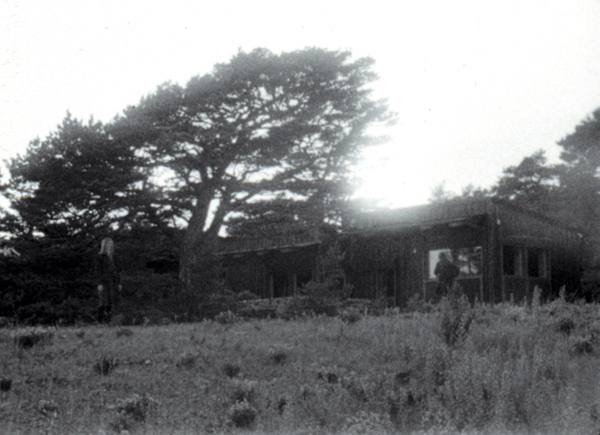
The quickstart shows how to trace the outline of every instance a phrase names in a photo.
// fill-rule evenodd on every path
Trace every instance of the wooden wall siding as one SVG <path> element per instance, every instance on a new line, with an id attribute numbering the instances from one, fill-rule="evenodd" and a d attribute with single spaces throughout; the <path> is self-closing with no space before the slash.
<path id="1" fill-rule="evenodd" d="M 283 236 L 272 237 L 236 238 L 220 238 L 218 246 L 218 252 L 222 254 L 231 253 L 236 253 L 253 252 L 280 249 L 289 248 L 296 248 L 300 247 L 321 244 L 315 235 L 307 233 L 299 233 L 297 234 L 291 234 Z"/>
<path id="2" fill-rule="evenodd" d="M 297 288 L 299 279 L 314 274 L 319 248 L 318 244 L 309 246 L 230 254 L 222 254 L 225 279 L 230 288 L 236 292 L 248 290 L 263 298 L 292 296 Z"/>
<path id="3" fill-rule="evenodd" d="M 548 249 L 555 249 L 568 252 L 574 255 L 579 255 L 581 247 L 581 237 L 576 230 L 557 225 L 541 217 L 508 207 L 505 205 L 498 208 L 498 217 L 500 221 L 500 227 L 501 237 L 504 243 L 516 246 L 521 246 L 536 247 Z"/>

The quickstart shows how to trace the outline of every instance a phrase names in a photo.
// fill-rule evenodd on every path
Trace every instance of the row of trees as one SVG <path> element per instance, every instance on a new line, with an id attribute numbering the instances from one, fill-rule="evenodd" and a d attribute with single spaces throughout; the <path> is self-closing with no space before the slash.
<path id="1" fill-rule="evenodd" d="M 158 258 L 155 264 L 169 265 L 171 255 L 177 255 L 179 293 L 190 295 L 206 294 L 214 287 L 213 265 L 215 245 L 226 227 L 231 235 L 262 235 L 266 231 L 293 232 L 335 223 L 340 219 L 342 203 L 352 194 L 352 171 L 365 148 L 382 140 L 369 135 L 369 128 L 395 122 L 385 101 L 373 99 L 369 86 L 376 78 L 371 58 L 353 60 L 349 52 L 312 48 L 278 55 L 264 49 L 238 53 L 228 63 L 216 65 L 211 73 L 194 77 L 184 86 L 167 82 L 107 123 L 77 120 L 69 114 L 49 137 L 32 141 L 25 154 L 8 161 L 9 180 L 1 186 L 1 193 L 11 202 L 0 218 L 0 231 L 10 233 L 27 258 L 37 255 L 34 246 L 67 248 L 88 267 L 102 236 L 116 237 L 118 254 L 121 240 L 131 240 L 134 234 L 156 242 L 138 255 Z M 57 277 L 39 275 L 38 284 L 65 278 L 56 264 Z M 55 249 L 46 264 L 55 264 L 65 253 Z M 65 285 L 59 282 L 52 291 L 63 299 Z M 43 291 L 29 297 L 36 300 Z M 84 280 L 93 284 L 89 273 Z"/>

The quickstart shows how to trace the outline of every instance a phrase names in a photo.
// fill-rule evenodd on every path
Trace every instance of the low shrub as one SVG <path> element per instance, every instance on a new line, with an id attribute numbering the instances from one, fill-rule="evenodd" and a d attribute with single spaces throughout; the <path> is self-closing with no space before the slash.
<path id="1" fill-rule="evenodd" d="M 231 311 L 227 310 L 229 311 L 222 312 L 215 316 L 214 320 L 221 324 L 231 324 L 236 323 L 240 321 L 240 317 Z"/>
<path id="2" fill-rule="evenodd" d="M 585 335 L 587 336 L 575 337 L 572 340 L 572 352 L 576 355 L 592 354 L 594 352 L 593 339 L 592 335 Z"/>
<path id="3" fill-rule="evenodd" d="M 176 368 L 181 368 L 190 369 L 194 367 L 198 358 L 199 357 L 195 354 L 189 353 L 183 353 L 178 359 L 176 363 Z"/>
<path id="4" fill-rule="evenodd" d="M 133 331 L 131 329 L 127 328 L 119 328 L 115 333 L 117 338 L 122 337 L 130 337 L 133 335 Z"/>
<path id="5" fill-rule="evenodd" d="M 38 401 L 37 409 L 44 417 L 51 418 L 57 418 L 57 412 L 59 408 L 55 401 L 42 399 Z"/>
<path id="6" fill-rule="evenodd" d="M 110 374 L 117 367 L 118 363 L 117 359 L 107 356 L 103 356 L 94 364 L 93 368 L 96 373 L 105 376 Z"/>
<path id="7" fill-rule="evenodd" d="M 346 323 L 351 324 L 356 322 L 362 318 L 363 316 L 362 312 L 357 308 L 351 307 L 343 309 L 339 313 L 339 315 L 340 319 Z"/>
<path id="8" fill-rule="evenodd" d="M 252 381 L 244 379 L 232 379 L 232 389 L 230 397 L 234 403 L 241 402 L 245 401 L 250 403 L 254 400 L 256 393 L 256 381 Z"/>
<path id="9" fill-rule="evenodd" d="M 23 349 L 29 349 L 38 344 L 42 345 L 51 343 L 54 336 L 54 332 L 50 330 L 43 328 L 32 328 L 18 331 L 14 334 L 14 343 L 19 347 Z"/>
<path id="10" fill-rule="evenodd" d="M 288 359 L 288 350 L 281 348 L 270 348 L 268 352 L 268 363 L 274 365 L 283 365 Z"/>
<path id="11" fill-rule="evenodd" d="M 230 378 L 234 378 L 235 377 L 240 373 L 241 369 L 239 365 L 231 363 L 226 363 L 223 367 L 223 371 L 226 376 Z"/>
<path id="12" fill-rule="evenodd" d="M 135 394 L 127 399 L 119 399 L 116 404 L 112 408 L 116 410 L 117 415 L 110 424 L 110 426 L 115 432 L 120 434 L 125 431 L 129 432 L 135 429 L 141 424 L 145 422 L 151 407 L 157 403 L 154 399 L 146 395 L 141 395 Z"/>
<path id="13" fill-rule="evenodd" d="M 571 332 L 575 329 L 576 325 L 574 321 L 570 318 L 562 318 L 556 323 L 554 327 L 556 331 L 562 333 L 566 335 L 570 335 Z"/>
<path id="14" fill-rule="evenodd" d="M 7 392 L 11 390 L 12 384 L 12 379 L 11 379 L 4 378 L 0 379 L 0 391 L 5 392 Z"/>
<path id="15" fill-rule="evenodd" d="M 229 412 L 229 417 L 234 426 L 238 428 L 250 428 L 254 423 L 258 414 L 257 410 L 244 400 L 244 401 L 236 403 L 230 407 Z"/>
<path id="16" fill-rule="evenodd" d="M 250 301 L 259 299 L 261 298 L 257 295 L 247 290 L 243 290 L 245 291 L 240 292 L 235 295 L 236 300 L 239 301 Z"/>
<path id="17" fill-rule="evenodd" d="M 199 314 L 200 318 L 209 319 L 213 319 L 222 313 L 227 312 L 235 313 L 239 307 L 237 296 L 234 292 L 226 289 L 221 289 L 219 292 L 206 296 L 200 301 L 199 310 Z"/>
<path id="18" fill-rule="evenodd" d="M 474 319 L 475 313 L 465 295 L 461 294 L 460 296 L 453 295 L 443 299 L 440 303 L 440 307 L 442 314 L 440 328 L 440 332 L 445 342 L 449 346 L 454 346 L 463 342 L 469 330 L 471 323 Z"/>

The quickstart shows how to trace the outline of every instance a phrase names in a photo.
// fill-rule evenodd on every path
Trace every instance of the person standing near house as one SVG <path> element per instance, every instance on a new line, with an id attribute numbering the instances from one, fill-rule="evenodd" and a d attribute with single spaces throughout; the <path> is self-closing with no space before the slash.
<path id="1" fill-rule="evenodd" d="M 103 323 L 110 320 L 112 309 L 118 305 L 121 287 L 119 274 L 115 264 L 114 251 L 114 241 L 110 238 L 104 238 L 101 243 L 101 247 L 97 264 L 98 288 L 99 303 L 98 308 L 98 321 Z"/>
<path id="2" fill-rule="evenodd" d="M 454 281 L 458 276 L 460 272 L 459 268 L 450 260 L 445 252 L 441 252 L 439 255 L 439 260 L 434 270 L 434 273 L 438 280 L 438 291 L 440 295 L 447 295 L 451 289 Z"/>

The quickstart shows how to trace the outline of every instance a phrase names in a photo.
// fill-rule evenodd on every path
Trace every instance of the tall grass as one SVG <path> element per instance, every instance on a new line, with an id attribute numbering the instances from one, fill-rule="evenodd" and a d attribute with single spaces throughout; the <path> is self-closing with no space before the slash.
<path id="1" fill-rule="evenodd" d="M 600 319 L 597 305 L 573 305 L 562 301 L 533 307 L 506 305 L 472 307 L 459 301 L 445 301 L 429 313 L 393 313 L 377 317 L 365 316 L 351 322 L 329 317 L 311 317 L 290 321 L 276 319 L 128 328 L 128 334 L 112 327 L 59 328 L 44 336 L 49 338 L 24 349 L 15 337 L 28 332 L 0 329 L 0 378 L 11 381 L 8 391 L 0 390 L 0 432 L 8 434 L 46 433 L 53 434 L 168 433 L 179 434 L 217 432 L 294 433 L 508 433 L 590 434 L 600 431 L 600 387 L 597 375 L 600 371 Z M 111 370 L 98 369 L 104 361 L 110 361 Z"/>

